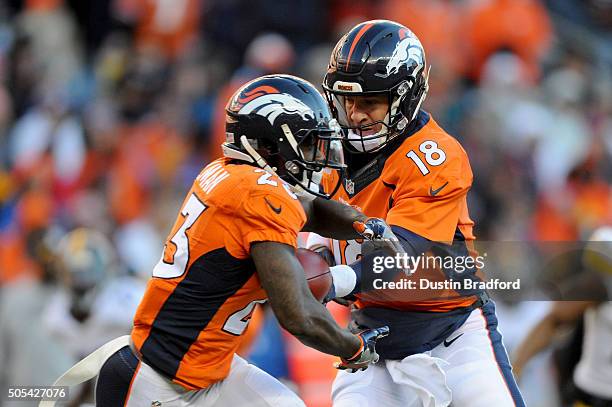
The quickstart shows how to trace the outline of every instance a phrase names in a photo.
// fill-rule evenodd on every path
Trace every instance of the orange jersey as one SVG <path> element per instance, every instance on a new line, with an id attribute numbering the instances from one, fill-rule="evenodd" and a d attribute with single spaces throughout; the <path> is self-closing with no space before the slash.
<path id="1" fill-rule="evenodd" d="M 226 159 L 219 159 L 207 166 L 198 176 L 188 194 L 166 243 L 163 255 L 156 267 L 135 317 L 132 339 L 143 360 L 162 374 L 188 389 L 202 389 L 226 377 L 234 354 L 241 343 L 255 305 L 266 301 L 267 296 L 259 281 L 250 253 L 250 243 L 258 241 L 274 241 L 297 247 L 297 235 L 307 219 L 298 199 L 280 178 L 253 166 L 232 164 Z"/>
<path id="2" fill-rule="evenodd" d="M 421 111 L 417 118 L 417 127 L 390 155 L 382 156 L 349 176 L 333 198 L 351 205 L 371 217 L 384 218 L 388 224 L 406 229 L 435 242 L 451 242 L 458 238 L 469 244 L 475 239 L 472 231 L 473 223 L 468 214 L 466 195 L 472 183 L 472 173 L 467 155 L 457 140 L 449 135 L 426 113 Z M 446 311 L 471 304 L 474 297 L 453 299 L 444 299 L 437 301 L 418 301 L 404 302 L 396 308 L 433 311 Z M 349 264 L 356 262 L 361 251 L 360 242 L 352 241 L 333 241 L 332 249 L 338 263 Z M 362 297 L 357 306 L 367 306 L 396 307 L 388 301 L 377 301 L 368 297 L 367 301 Z M 336 182 L 338 174 L 332 173 L 323 178 L 327 186 Z"/>

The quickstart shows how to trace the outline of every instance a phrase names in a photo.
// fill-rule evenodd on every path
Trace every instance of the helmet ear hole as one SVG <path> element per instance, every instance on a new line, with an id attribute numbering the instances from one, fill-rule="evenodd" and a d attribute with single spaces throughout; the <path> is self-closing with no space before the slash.
<path id="1" fill-rule="evenodd" d="M 400 96 L 402 96 L 409 92 L 410 88 L 411 88 L 408 82 L 409 81 L 404 81 L 398 86 L 397 93 Z"/>
<path id="2" fill-rule="evenodd" d="M 422 76 L 419 76 L 417 81 L 413 81 L 411 77 L 410 81 L 406 81 L 398 86 L 397 93 L 402 99 L 400 103 L 400 110 L 403 115 L 408 121 L 412 121 L 416 115 L 420 107 L 422 100 L 421 100 L 426 90 L 426 82 Z"/>

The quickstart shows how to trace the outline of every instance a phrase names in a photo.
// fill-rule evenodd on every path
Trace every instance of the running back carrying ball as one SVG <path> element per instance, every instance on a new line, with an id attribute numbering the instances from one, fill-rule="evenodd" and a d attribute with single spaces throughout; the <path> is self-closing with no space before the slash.
<path id="1" fill-rule="evenodd" d="M 296 256 L 304 269 L 306 278 L 310 289 L 313 295 L 317 300 L 322 301 L 331 288 L 332 282 L 332 276 L 328 265 L 319 254 L 313 251 L 301 248 L 297 250 Z"/>

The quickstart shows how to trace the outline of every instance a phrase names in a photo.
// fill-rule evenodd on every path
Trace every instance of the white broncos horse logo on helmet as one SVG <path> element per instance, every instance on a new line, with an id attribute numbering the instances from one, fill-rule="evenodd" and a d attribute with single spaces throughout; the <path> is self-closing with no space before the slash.
<path id="1" fill-rule="evenodd" d="M 284 113 L 289 114 L 299 114 L 306 121 L 308 118 L 315 119 L 315 115 L 312 109 L 304 103 L 290 94 L 282 93 L 264 94 L 246 103 L 239 111 L 240 114 L 246 114 L 255 113 L 268 119 L 272 125 L 278 116 Z"/>
<path id="2" fill-rule="evenodd" d="M 417 71 L 421 69 L 424 64 L 423 59 L 422 46 L 419 40 L 413 36 L 408 36 L 397 43 L 393 53 L 389 61 L 386 66 L 386 74 L 378 75 L 386 78 L 389 76 L 398 72 L 401 66 L 411 59 L 416 61 L 420 66 Z"/>

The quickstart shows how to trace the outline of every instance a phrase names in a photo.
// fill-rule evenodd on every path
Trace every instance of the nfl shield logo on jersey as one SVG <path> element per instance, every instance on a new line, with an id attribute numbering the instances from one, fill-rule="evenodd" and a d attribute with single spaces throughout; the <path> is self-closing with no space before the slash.
<path id="1" fill-rule="evenodd" d="M 345 186 L 346 192 L 350 195 L 354 194 L 354 183 L 352 180 L 348 179 L 346 179 L 345 182 Z"/>

